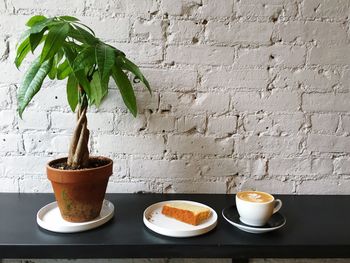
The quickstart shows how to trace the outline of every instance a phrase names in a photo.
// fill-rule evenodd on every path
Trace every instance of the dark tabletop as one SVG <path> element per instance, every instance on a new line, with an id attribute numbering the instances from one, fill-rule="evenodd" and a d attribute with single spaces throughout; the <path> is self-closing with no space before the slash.
<path id="1" fill-rule="evenodd" d="M 302 196 L 284 195 L 278 196 L 283 202 L 283 206 L 280 211 L 287 219 L 286 225 L 279 230 L 263 234 L 252 234 L 240 231 L 226 221 L 221 214 L 222 209 L 234 204 L 234 195 L 206 194 L 108 194 L 106 198 L 114 203 L 116 209 L 114 218 L 105 225 L 95 229 L 79 233 L 61 234 L 48 231 L 39 227 L 36 222 L 36 213 L 40 208 L 54 200 L 54 196 L 50 194 L 30 194 L 0 193 L 0 258 L 154 258 L 171 257 L 192 258 L 303 258 L 329 258 L 333 257 L 350 258 L 350 196 Z M 201 236 L 186 238 L 174 238 L 159 235 L 146 228 L 143 224 L 143 212 L 145 208 L 156 202 L 174 199 L 191 200 L 203 203 L 212 207 L 218 213 L 218 225 L 214 230 Z"/>

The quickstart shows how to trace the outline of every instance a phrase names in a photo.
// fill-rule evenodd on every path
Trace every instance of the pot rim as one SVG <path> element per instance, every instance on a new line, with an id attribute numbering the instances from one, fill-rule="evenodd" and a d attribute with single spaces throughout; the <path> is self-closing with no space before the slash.
<path id="1" fill-rule="evenodd" d="M 55 168 L 50 165 L 54 163 L 62 160 L 66 160 L 69 158 L 67 157 L 63 157 L 54 159 L 50 161 L 46 164 L 46 168 L 53 171 L 62 172 L 76 173 L 80 173 L 83 171 L 92 171 L 102 169 L 111 165 L 112 163 L 113 165 L 113 160 L 110 158 L 103 156 L 90 156 L 89 159 L 103 159 L 108 160 L 108 163 L 105 165 L 92 168 L 86 168 L 73 170 L 71 169 L 64 170 Z"/>

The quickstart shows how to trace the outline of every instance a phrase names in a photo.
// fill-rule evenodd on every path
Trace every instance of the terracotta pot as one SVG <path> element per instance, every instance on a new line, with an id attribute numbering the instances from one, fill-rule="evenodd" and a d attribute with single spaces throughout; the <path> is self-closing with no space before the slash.
<path id="1" fill-rule="evenodd" d="M 92 220 L 99 216 L 104 198 L 109 178 L 112 174 L 113 161 L 111 159 L 104 157 L 90 157 L 90 159 L 100 159 L 105 160 L 109 164 L 95 168 L 76 170 L 63 170 L 50 167 L 57 163 L 65 162 L 68 158 L 62 158 L 51 161 L 47 165 L 47 175 L 52 184 L 55 195 L 62 217 L 66 220 L 72 222 L 84 222 Z"/>

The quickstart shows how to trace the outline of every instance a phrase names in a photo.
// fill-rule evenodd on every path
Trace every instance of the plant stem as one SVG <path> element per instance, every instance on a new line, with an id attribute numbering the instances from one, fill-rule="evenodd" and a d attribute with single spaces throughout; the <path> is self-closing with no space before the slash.
<path id="1" fill-rule="evenodd" d="M 88 103 L 87 97 L 83 89 L 79 85 L 79 107 L 77 113 L 77 123 L 73 135 L 69 149 L 67 164 L 73 169 L 82 168 L 88 167 L 89 163 L 89 152 L 88 148 L 89 136 L 89 131 L 87 128 L 87 119 L 86 114 Z"/>

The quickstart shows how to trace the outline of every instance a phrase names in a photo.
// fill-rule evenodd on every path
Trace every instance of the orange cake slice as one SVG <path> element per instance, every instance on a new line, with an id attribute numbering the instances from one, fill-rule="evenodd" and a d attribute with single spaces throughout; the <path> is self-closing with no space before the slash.
<path id="1" fill-rule="evenodd" d="M 171 203 L 165 204 L 162 208 L 162 214 L 173 218 L 183 222 L 186 223 L 194 225 L 199 225 L 201 222 L 210 217 L 211 213 L 210 209 L 206 207 L 183 202 L 173 202 Z"/>

